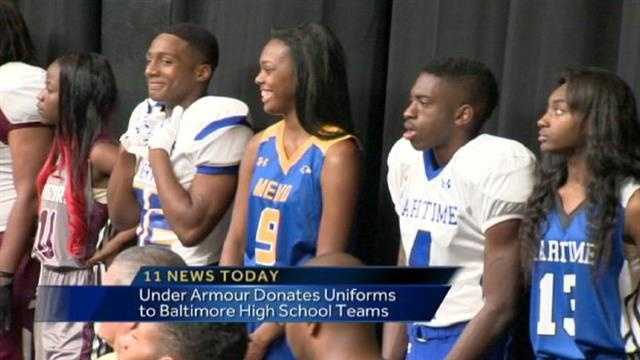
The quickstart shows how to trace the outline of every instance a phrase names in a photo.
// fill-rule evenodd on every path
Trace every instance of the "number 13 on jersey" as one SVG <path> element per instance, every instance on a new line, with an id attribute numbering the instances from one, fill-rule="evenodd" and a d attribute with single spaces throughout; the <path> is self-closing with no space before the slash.
<path id="1" fill-rule="evenodd" d="M 576 285 L 576 274 L 565 274 L 559 279 L 555 279 L 555 274 L 551 273 L 545 273 L 541 278 L 539 284 L 539 318 L 537 322 L 537 333 L 540 335 L 556 335 L 557 331 L 554 316 L 553 302 L 555 298 L 554 290 L 561 290 L 563 299 L 568 298 L 570 310 L 575 311 L 576 302 L 573 296 L 573 292 Z M 570 336 L 575 336 L 575 320 L 571 317 L 562 317 L 562 326 L 565 332 Z M 561 279 L 562 289 L 554 289 L 554 282 Z"/>
<path id="2" fill-rule="evenodd" d="M 280 220 L 280 212 L 278 209 L 266 208 L 262 210 L 255 239 L 256 243 L 255 256 L 255 260 L 256 264 L 268 266 L 273 266 L 276 262 L 278 231 Z"/>

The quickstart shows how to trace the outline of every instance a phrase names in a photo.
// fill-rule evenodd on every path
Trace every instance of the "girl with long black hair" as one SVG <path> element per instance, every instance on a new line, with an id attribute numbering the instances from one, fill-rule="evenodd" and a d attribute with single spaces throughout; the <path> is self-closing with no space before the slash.
<path id="1" fill-rule="evenodd" d="M 557 87 L 549 96 L 547 112 L 538 120 L 540 148 L 544 159 L 538 167 L 535 189 L 528 201 L 527 214 L 521 230 L 523 241 L 523 265 L 531 286 L 530 337 L 537 357 L 584 359 L 625 358 L 624 346 L 620 331 L 621 314 L 624 310 L 620 300 L 618 281 L 623 264 L 625 245 L 640 247 L 640 147 L 640 128 L 633 93 L 627 84 L 613 73 L 595 68 L 568 69 L 561 77 Z"/>
<path id="2" fill-rule="evenodd" d="M 39 208 L 39 224 L 32 254 L 42 263 L 39 285 L 90 285 L 95 283 L 96 277 L 92 266 L 87 265 L 87 261 L 95 251 L 98 233 L 107 220 L 106 191 L 108 178 L 117 156 L 117 147 L 105 138 L 106 125 L 115 103 L 117 94 L 115 81 L 110 65 L 103 56 L 96 54 L 73 54 L 60 57 L 48 67 L 46 86 L 39 96 L 38 108 L 43 118 L 55 128 L 53 144 L 46 161 L 38 176 L 37 186 L 40 203 Z M 36 352 L 44 358 L 69 359 L 89 359 L 93 330 L 90 323 L 39 323 L 40 333 L 36 338 Z M 37 297 L 36 314 L 45 308 L 48 300 Z"/>

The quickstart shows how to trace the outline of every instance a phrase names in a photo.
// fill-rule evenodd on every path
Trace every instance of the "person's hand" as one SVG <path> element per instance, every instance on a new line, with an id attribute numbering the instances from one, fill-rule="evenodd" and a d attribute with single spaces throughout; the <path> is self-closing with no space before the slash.
<path id="1" fill-rule="evenodd" d="M 160 149 L 165 150 L 169 154 L 170 154 L 178 133 L 179 125 L 183 112 L 183 108 L 177 105 L 172 111 L 171 118 L 155 130 L 149 141 L 149 149 Z"/>
<path id="2" fill-rule="evenodd" d="M 11 305 L 12 287 L 12 283 L 11 278 L 0 277 L 0 334 L 5 334 L 10 330 L 11 322 Z"/>
<path id="3" fill-rule="evenodd" d="M 104 242 L 101 248 L 95 252 L 93 256 L 87 260 L 86 265 L 91 266 L 101 262 L 108 266 L 116 255 L 120 252 L 127 246 L 133 242 L 136 238 L 135 228 L 131 228 L 117 233 L 108 240 Z"/>
<path id="4" fill-rule="evenodd" d="M 155 130 L 159 128 L 164 123 L 168 121 L 164 112 L 155 112 L 142 118 L 139 122 L 120 137 L 120 143 L 127 152 L 140 156 L 147 152 L 149 140 L 152 136 Z"/>
<path id="5" fill-rule="evenodd" d="M 99 250 L 95 252 L 93 256 L 86 261 L 86 266 L 92 266 L 100 262 L 109 263 L 122 249 L 123 245 L 113 241 L 107 241 Z"/>

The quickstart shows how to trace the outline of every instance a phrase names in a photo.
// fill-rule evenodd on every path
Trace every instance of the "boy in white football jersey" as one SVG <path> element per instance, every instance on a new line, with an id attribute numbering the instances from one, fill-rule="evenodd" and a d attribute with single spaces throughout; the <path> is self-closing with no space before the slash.
<path id="1" fill-rule="evenodd" d="M 409 335 L 406 359 L 475 358 L 500 358 L 504 352 L 504 332 L 515 314 L 519 290 L 519 253 L 518 230 L 525 203 L 532 186 L 532 173 L 535 160 L 531 152 L 517 142 L 485 134 L 478 135 L 480 129 L 495 107 L 498 97 L 497 84 L 489 69 L 481 63 L 466 59 L 448 59 L 430 63 L 420 73 L 411 91 L 409 104 L 404 113 L 404 135 L 394 145 L 388 157 L 388 185 L 399 221 L 402 241 L 399 252 L 399 266 L 460 266 L 459 270 L 451 282 L 450 290 L 432 319 L 406 325 L 386 324 L 384 340 L 384 355 L 388 358 L 402 358 Z"/>
<path id="2" fill-rule="evenodd" d="M 248 120 L 248 106 L 239 100 L 223 97 L 205 96 L 208 85 L 218 61 L 218 46 L 215 37 L 204 28 L 191 24 L 176 24 L 157 35 L 148 48 L 146 74 L 149 98 L 134 108 L 127 132 L 121 137 L 122 151 L 109 185 L 109 213 L 114 224 L 119 230 L 135 227 L 139 245 L 153 244 L 166 246 L 183 257 L 188 265 L 201 266 L 217 263 L 228 220 L 227 210 L 235 192 L 238 166 L 246 144 L 252 135 Z"/>

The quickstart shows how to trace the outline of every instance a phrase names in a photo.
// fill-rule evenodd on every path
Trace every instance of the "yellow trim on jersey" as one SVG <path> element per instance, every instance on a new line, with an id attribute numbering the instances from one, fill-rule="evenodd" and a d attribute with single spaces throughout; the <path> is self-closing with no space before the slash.
<path id="1" fill-rule="evenodd" d="M 157 228 L 153 228 L 154 236 L 149 240 L 151 244 L 159 245 L 172 246 L 179 241 L 174 231 Z"/>
<path id="2" fill-rule="evenodd" d="M 283 172 L 287 174 L 290 168 L 297 163 L 307 150 L 313 145 L 317 146 L 325 156 L 329 148 L 336 143 L 353 137 L 353 135 L 348 134 L 335 139 L 324 140 L 314 136 L 310 136 L 295 150 L 291 156 L 287 156 L 284 146 L 284 134 L 285 124 L 283 119 L 275 124 L 264 130 L 261 142 L 267 141 L 271 138 L 275 138 L 276 145 L 276 149 L 280 166 Z M 327 127 L 328 130 L 338 128 L 332 127 Z"/>

